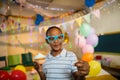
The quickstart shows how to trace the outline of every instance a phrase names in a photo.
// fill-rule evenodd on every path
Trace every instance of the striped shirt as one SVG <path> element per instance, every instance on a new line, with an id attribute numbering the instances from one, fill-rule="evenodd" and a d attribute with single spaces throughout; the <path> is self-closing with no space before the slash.
<path id="1" fill-rule="evenodd" d="M 53 57 L 50 53 L 46 56 L 46 60 L 44 64 L 43 65 L 43 71 L 46 76 L 46 80 L 71 80 L 72 76 L 72 73 L 76 71 L 77 71 L 77 67 L 74 66 L 74 64 L 77 60 L 76 55 L 72 52 L 68 51 L 67 52 L 64 48 L 61 53 L 55 57 Z"/>

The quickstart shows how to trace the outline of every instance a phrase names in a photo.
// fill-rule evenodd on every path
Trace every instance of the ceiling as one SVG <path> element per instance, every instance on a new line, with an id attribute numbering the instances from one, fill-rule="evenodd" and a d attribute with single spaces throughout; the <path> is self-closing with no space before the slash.
<path id="1" fill-rule="evenodd" d="M 2 6 L 0 8 L 0 13 L 5 15 L 9 15 L 24 16 L 33 16 L 38 13 L 39 14 L 44 15 L 42 16 L 53 17 L 58 16 L 65 13 L 70 13 L 68 12 L 74 13 L 80 11 L 85 10 L 89 11 L 89 8 L 85 6 L 84 1 L 86 0 L 68 0 L 70 1 L 66 0 L 1 0 L 2 2 Z M 96 0 L 96 4 L 97 3 L 105 0 Z"/>

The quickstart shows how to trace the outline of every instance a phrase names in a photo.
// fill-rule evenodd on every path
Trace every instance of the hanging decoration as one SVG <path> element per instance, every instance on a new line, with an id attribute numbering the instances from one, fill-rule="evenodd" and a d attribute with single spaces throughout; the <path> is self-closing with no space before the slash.
<path id="1" fill-rule="evenodd" d="M 81 48 L 86 45 L 86 40 L 83 36 L 77 35 L 76 34 L 75 43 L 75 44 L 79 46 Z"/>
<path id="2" fill-rule="evenodd" d="M 85 0 L 85 4 L 87 7 L 91 7 L 95 4 L 95 0 Z"/>
<path id="3" fill-rule="evenodd" d="M 95 10 L 91 13 L 94 15 L 99 19 L 100 19 L 100 10 L 98 9 L 96 10 Z"/>
<path id="4" fill-rule="evenodd" d="M 85 14 L 84 18 L 89 24 L 90 22 L 91 17 L 90 19 L 91 15 L 90 13 L 86 15 Z"/>
<path id="5" fill-rule="evenodd" d="M 64 36 L 64 40 L 63 44 L 67 44 L 69 41 L 69 37 L 67 32 L 65 32 Z"/>
<path id="6" fill-rule="evenodd" d="M 82 22 L 82 17 L 78 18 L 77 17 L 76 21 L 80 27 Z"/>
<path id="7" fill-rule="evenodd" d="M 42 22 L 44 21 L 44 17 L 39 14 L 36 14 L 35 26 L 36 25 L 37 26 Z"/>

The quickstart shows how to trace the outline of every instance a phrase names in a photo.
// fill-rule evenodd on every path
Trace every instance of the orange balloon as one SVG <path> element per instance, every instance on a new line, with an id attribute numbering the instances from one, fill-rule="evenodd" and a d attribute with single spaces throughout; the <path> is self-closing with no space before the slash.
<path id="1" fill-rule="evenodd" d="M 92 53 L 84 53 L 82 57 L 82 60 L 89 62 L 89 61 L 93 60 L 94 56 Z"/>

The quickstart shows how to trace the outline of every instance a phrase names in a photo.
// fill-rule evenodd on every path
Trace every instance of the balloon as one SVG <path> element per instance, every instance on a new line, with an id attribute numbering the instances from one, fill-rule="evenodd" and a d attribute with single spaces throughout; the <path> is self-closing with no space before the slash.
<path id="1" fill-rule="evenodd" d="M 87 44 L 89 44 L 93 46 L 97 46 L 95 45 L 98 44 L 98 36 L 96 34 L 92 34 L 88 36 L 86 40 Z"/>
<path id="2" fill-rule="evenodd" d="M 95 0 L 85 0 L 85 4 L 87 7 L 91 7 L 95 4 Z"/>
<path id="3" fill-rule="evenodd" d="M 40 21 L 38 20 L 37 21 L 36 19 L 35 24 L 37 27 L 40 23 Z"/>
<path id="4" fill-rule="evenodd" d="M 0 71 L 0 80 L 9 80 L 9 76 L 10 77 L 7 71 L 1 70 Z"/>
<path id="5" fill-rule="evenodd" d="M 64 40 L 63 44 L 65 44 L 69 42 L 69 37 L 67 32 L 65 32 Z"/>
<path id="6" fill-rule="evenodd" d="M 88 45 L 85 45 L 82 49 L 82 53 L 94 53 L 94 49 L 92 45 L 86 44 Z"/>
<path id="7" fill-rule="evenodd" d="M 79 46 L 81 48 L 86 45 L 86 39 L 82 36 L 78 35 L 75 39 L 75 44 Z"/>
<path id="8" fill-rule="evenodd" d="M 93 46 L 95 47 L 99 44 L 97 43 Z"/>
<path id="9" fill-rule="evenodd" d="M 21 65 L 17 65 L 15 68 L 15 70 L 20 70 L 24 72 L 25 74 L 26 72 L 26 68 L 25 67 Z"/>
<path id="10" fill-rule="evenodd" d="M 10 80 L 27 80 L 26 74 L 22 71 L 20 70 L 13 70 L 10 76 Z"/>
<path id="11" fill-rule="evenodd" d="M 95 29 L 91 27 L 90 32 L 90 34 L 95 34 Z"/>
<path id="12" fill-rule="evenodd" d="M 95 76 L 100 73 L 101 69 L 101 64 L 98 62 L 94 60 L 93 60 L 89 62 L 90 67 L 90 71 L 88 75 L 91 76 Z"/>
<path id="13" fill-rule="evenodd" d="M 83 37 L 87 37 L 89 35 L 90 31 L 90 29 L 91 29 L 89 24 L 87 23 L 82 23 L 82 24 L 79 29 L 80 31 L 80 35 L 85 36 Z"/>
<path id="14" fill-rule="evenodd" d="M 93 60 L 94 56 L 92 53 L 84 53 L 82 57 L 82 60 L 89 62 L 89 61 Z"/>
<path id="15" fill-rule="evenodd" d="M 39 22 L 42 22 L 44 21 L 44 17 L 39 14 L 36 14 L 35 26 L 36 24 L 37 26 L 41 23 Z"/>

